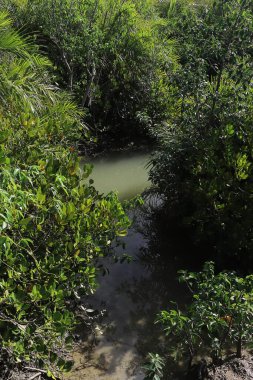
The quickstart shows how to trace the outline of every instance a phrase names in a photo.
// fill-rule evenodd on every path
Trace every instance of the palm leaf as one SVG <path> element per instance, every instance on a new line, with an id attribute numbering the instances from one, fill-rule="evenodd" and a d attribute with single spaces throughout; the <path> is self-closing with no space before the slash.
<path id="1" fill-rule="evenodd" d="M 8 16 L 6 12 L 0 12 L 0 51 L 15 52 L 13 53 L 20 54 L 25 54 L 27 49 L 29 45 L 28 41 L 24 38 L 23 38 L 13 29 L 11 25 L 11 21 Z"/>

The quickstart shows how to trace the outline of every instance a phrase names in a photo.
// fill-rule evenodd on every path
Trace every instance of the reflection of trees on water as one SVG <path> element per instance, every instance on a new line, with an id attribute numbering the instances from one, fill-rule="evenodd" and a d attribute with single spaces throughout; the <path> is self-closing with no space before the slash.
<path id="1" fill-rule="evenodd" d="M 153 352 L 162 354 L 169 351 L 168 350 L 169 341 L 165 337 L 160 325 L 154 323 L 154 322 L 159 311 L 168 307 L 169 300 L 173 300 L 181 304 L 186 302 L 185 292 L 185 288 L 178 283 L 173 275 L 171 270 L 170 274 L 155 269 L 150 272 L 150 276 L 123 282 L 117 290 L 128 295 L 134 305 L 129 314 L 129 319 L 126 324 L 127 328 L 129 329 L 129 333 L 133 330 L 136 337 L 137 337 L 135 346 L 138 352 L 144 359 L 149 352 Z M 175 362 L 170 361 L 168 368 L 172 368 L 177 370 Z M 176 376 L 172 378 L 176 380 Z"/>
<path id="2" fill-rule="evenodd" d="M 165 338 L 160 326 L 154 322 L 159 311 L 168 307 L 169 301 L 173 300 L 181 306 L 187 302 L 185 287 L 177 282 L 177 270 L 181 268 L 178 264 L 175 258 L 175 250 L 172 242 L 167 239 L 161 238 L 160 227 L 153 217 L 153 215 L 145 210 L 145 215 L 143 209 L 137 209 L 134 215 L 134 228 L 144 236 L 147 245 L 140 248 L 139 254 L 136 260 L 139 265 L 144 266 L 143 275 L 137 275 L 127 279 L 119 284 L 117 288 L 117 293 L 126 296 L 132 306 L 129 311 L 128 318 L 125 324 L 125 333 L 133 334 L 137 337 L 135 345 L 138 352 L 143 359 L 151 352 L 162 353 L 168 350 L 167 346 L 168 342 Z M 166 256 L 160 252 L 168 252 Z M 175 363 L 173 363 L 173 368 L 175 371 Z M 157 228 L 152 228 L 154 224 Z"/>
<path id="3" fill-rule="evenodd" d="M 145 197 L 145 203 L 142 208 L 138 209 L 135 223 L 147 241 L 147 246 L 141 249 L 142 262 L 144 262 L 148 265 L 162 268 L 169 271 L 173 268 L 174 272 L 180 269 L 197 270 L 202 269 L 202 265 L 209 257 L 210 251 L 205 247 L 197 247 L 192 239 L 190 231 L 184 228 L 177 223 L 175 216 L 171 217 L 167 214 L 164 211 L 162 198 L 153 194 L 147 194 Z"/>
<path id="4" fill-rule="evenodd" d="M 170 343 L 162 331 L 160 326 L 154 322 L 159 311 L 168 308 L 171 301 L 176 302 L 181 309 L 190 301 L 190 295 L 187 290 L 185 285 L 179 283 L 177 279 L 177 274 L 178 270 L 183 269 L 197 270 L 201 267 L 204 260 L 203 254 L 200 258 L 191 240 L 182 230 L 177 228 L 169 219 L 165 217 L 162 211 L 162 203 L 161 199 L 150 196 L 146 199 L 144 206 L 135 210 L 134 217 L 134 228 L 144 236 L 146 242 L 145 246 L 141 247 L 138 258 L 139 262 L 146 268 L 147 275 L 125 281 L 119 286 L 118 291 L 127 294 L 134 306 L 129 314 L 128 329 L 133 328 L 138 337 L 136 347 L 139 352 L 144 358 L 149 351 L 162 354 L 169 351 Z M 167 377 L 176 379 L 176 374 L 170 374 L 170 368 L 177 372 L 181 367 L 181 374 L 183 369 L 178 361 L 177 364 L 169 360 Z M 173 352 L 175 357 L 177 352 Z"/>
<path id="5" fill-rule="evenodd" d="M 150 197 L 143 206 L 131 211 L 131 217 L 134 221 L 133 227 L 124 241 L 126 245 L 126 251 L 116 248 L 118 254 L 126 252 L 133 255 L 132 263 L 112 264 L 107 261 L 110 275 L 100 279 L 101 286 L 92 298 L 92 303 L 96 309 L 106 308 L 109 314 L 102 322 L 104 333 L 102 340 L 95 350 L 96 360 L 93 364 L 99 366 L 102 371 L 102 364 L 106 364 L 104 370 L 106 374 L 112 376 L 124 365 L 129 377 L 133 376 L 139 379 L 137 373 L 149 352 L 162 354 L 168 352 L 168 348 L 172 347 L 170 341 L 165 337 L 160 325 L 154 323 L 158 312 L 169 307 L 169 301 L 175 301 L 182 309 L 189 300 L 185 285 L 179 284 L 177 278 L 177 270 L 185 268 L 193 268 L 194 258 L 191 253 L 191 242 L 187 237 L 170 224 L 161 211 L 161 199 Z M 168 373 L 165 378 L 176 380 L 175 369 L 181 367 L 177 364 L 170 362 Z M 172 367 L 175 374 L 169 374 Z"/>

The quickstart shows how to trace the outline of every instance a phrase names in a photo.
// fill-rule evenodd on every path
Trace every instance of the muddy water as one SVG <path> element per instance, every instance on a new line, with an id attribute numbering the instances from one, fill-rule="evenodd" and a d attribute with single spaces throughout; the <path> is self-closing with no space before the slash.
<path id="1" fill-rule="evenodd" d="M 94 179 L 94 184 L 97 190 L 106 194 L 111 191 L 117 191 L 121 200 L 128 199 L 143 192 L 150 184 L 148 180 L 148 171 L 146 166 L 149 159 L 149 154 L 145 152 L 135 152 L 128 151 L 124 152 L 114 152 L 105 156 L 97 158 L 91 161 L 94 166 L 91 178 Z"/>
<path id="2" fill-rule="evenodd" d="M 150 235 L 144 232 L 143 216 L 139 216 L 135 224 L 124 239 L 126 246 L 124 252 L 132 256 L 132 261 L 128 263 L 111 263 L 107 258 L 106 265 L 109 271 L 109 275 L 103 276 L 99 279 L 99 287 L 95 295 L 88 300 L 94 309 L 107 310 L 106 314 L 97 327 L 96 334 L 96 341 L 91 351 L 85 338 L 73 354 L 75 365 L 71 373 L 67 375 L 64 379 L 79 380 L 87 379 L 92 380 L 141 380 L 145 378 L 142 369 L 143 360 L 148 352 L 156 352 L 157 348 L 162 342 L 159 328 L 153 323 L 158 311 L 167 305 L 169 299 L 180 299 L 182 291 L 178 286 L 175 276 L 176 268 L 173 249 L 168 246 L 163 247 L 171 257 L 171 264 L 166 268 L 158 268 L 147 263 L 143 258 L 150 248 Z M 124 152 L 97 159 L 93 162 L 94 168 L 92 176 L 96 188 L 101 192 L 106 193 L 112 190 L 118 191 L 120 199 L 128 199 L 140 193 L 149 186 L 147 169 L 146 165 L 149 157 L 147 153 Z M 124 249 L 117 248 L 118 252 Z"/>

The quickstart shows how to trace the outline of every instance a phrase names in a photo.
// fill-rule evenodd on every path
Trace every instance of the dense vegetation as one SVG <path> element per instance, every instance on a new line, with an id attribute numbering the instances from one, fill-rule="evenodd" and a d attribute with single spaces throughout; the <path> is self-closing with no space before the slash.
<path id="1" fill-rule="evenodd" d="M 101 132 L 106 132 L 107 140 L 109 136 L 117 139 L 117 144 L 125 139 L 129 141 L 147 135 L 147 127 L 153 126 L 166 118 L 167 108 L 167 97 L 164 93 L 167 86 L 168 77 L 166 73 L 174 66 L 174 62 L 171 58 L 172 52 L 171 41 L 159 39 L 159 28 L 163 21 L 159 14 L 156 0 L 141 1 L 133 0 L 98 0 L 73 2 L 69 0 L 30 0 L 21 2 L 13 2 L 8 8 L 16 19 L 17 26 L 22 26 L 24 30 L 33 36 L 41 46 L 47 46 L 46 51 L 56 68 L 55 74 L 59 83 L 75 95 L 76 100 L 86 111 L 86 121 L 95 128 L 96 133 L 99 137 Z"/>
<path id="2" fill-rule="evenodd" d="M 221 262 L 225 258 L 249 270 L 253 260 L 252 194 L 253 154 L 253 5 L 252 0 L 164 0 L 79 0 L 1 0 L 0 27 L 0 245 L 0 303 L 1 358 L 11 363 L 33 360 L 37 364 L 46 366 L 49 376 L 57 368 L 65 369 L 70 365 L 56 355 L 68 346 L 76 319 L 72 302 L 95 291 L 99 257 L 109 254 L 113 239 L 126 233 L 129 221 L 115 194 L 101 196 L 89 181 L 91 166 L 87 164 L 81 170 L 78 155 L 80 144 L 89 144 L 90 138 L 104 145 L 113 140 L 118 146 L 148 136 L 156 139 L 160 149 L 152 155 L 150 174 L 154 190 L 163 200 L 163 215 L 180 226 L 187 227 L 196 245 L 211 247 L 214 260 Z M 175 309 L 162 312 L 159 317 L 166 332 L 175 334 L 180 352 L 190 351 L 190 362 L 200 344 L 217 363 L 226 344 L 237 344 L 237 355 L 241 355 L 242 343 L 252 340 L 252 277 L 239 277 L 233 272 L 216 274 L 212 263 L 207 263 L 201 273 L 182 273 L 183 278 L 191 288 L 196 287 L 192 303 L 185 313 Z M 147 378 L 160 379 L 165 361 L 157 355 L 150 354 Z"/>
<path id="3" fill-rule="evenodd" d="M 248 271 L 252 270 L 252 163 L 253 159 L 252 152 L 252 119 L 253 115 L 252 100 L 253 9 L 252 1 L 243 0 L 217 1 L 210 2 L 208 7 L 197 6 L 191 7 L 183 2 L 176 2 L 169 10 L 166 28 L 169 38 L 176 36 L 179 42 L 177 50 L 180 65 L 170 78 L 175 92 L 171 100 L 174 111 L 167 120 L 167 125 L 158 130 L 159 139 L 161 146 L 160 150 L 153 155 L 150 175 L 154 185 L 154 190 L 163 195 L 165 212 L 170 219 L 176 220 L 179 225 L 188 227 L 196 246 L 212 247 L 214 256 L 219 264 L 232 266 Z M 192 370 L 191 362 L 195 355 L 211 356 L 214 363 L 221 363 L 227 347 L 236 345 L 238 358 L 242 353 L 242 343 L 252 343 L 252 275 L 241 279 L 233 273 L 222 272 L 216 275 L 212 264 L 206 263 L 203 272 L 199 273 L 182 272 L 181 279 L 187 283 L 193 294 L 192 304 L 185 310 L 180 310 L 173 305 L 160 313 L 158 320 L 163 324 L 165 332 L 170 338 L 165 349 L 166 355 L 185 354 L 189 357 L 189 375 Z M 163 378 L 162 369 L 164 361 L 157 355 L 148 367 L 149 378 Z M 205 378 L 206 365 L 203 361 L 194 377 Z"/>
<path id="4" fill-rule="evenodd" d="M 47 365 L 49 375 L 51 366 L 54 362 L 54 369 L 69 367 L 58 354 L 71 340 L 71 332 L 75 324 L 75 315 L 71 307 L 73 301 L 94 291 L 96 287 L 96 276 L 98 269 L 98 258 L 110 252 L 111 241 L 118 235 L 123 235 L 129 223 L 120 204 L 115 195 L 110 194 L 106 197 L 100 196 L 87 179 L 91 169 L 88 164 L 80 171 L 75 145 L 84 127 L 81 122 L 81 114 L 68 96 L 51 85 L 48 69 L 52 66 L 48 60 L 38 54 L 31 44 L 15 32 L 7 15 L 3 11 L 0 15 L 0 50 L 1 54 L 0 73 L 1 77 L 0 92 L 0 226 L 1 232 L 0 301 L 1 361 L 9 363 L 9 371 L 12 363 L 32 360 L 35 364 Z"/>
<path id="5" fill-rule="evenodd" d="M 253 67 L 252 63 L 253 9 L 251 1 L 232 0 L 228 1 L 217 0 L 209 7 L 187 7 L 184 2 L 178 3 L 170 10 L 167 31 L 169 37 L 177 35 L 180 67 L 171 78 L 174 89 L 174 111 L 167 120 L 167 126 L 160 131 L 161 150 L 152 158 L 151 179 L 164 196 L 168 212 L 175 215 L 179 223 L 190 226 L 196 242 L 204 242 L 209 246 L 213 246 L 220 256 L 229 255 L 248 262 L 252 257 L 252 241 L 253 234 L 251 218 L 252 212 L 252 119 L 253 115 L 252 102 L 252 85 Z"/>
<path id="6" fill-rule="evenodd" d="M 192 361 L 196 355 L 203 354 L 207 357 L 209 355 L 215 364 L 221 362 L 226 353 L 226 348 L 235 345 L 237 357 L 241 358 L 243 345 L 252 342 L 252 323 L 253 311 L 252 298 L 253 276 L 249 275 L 244 278 L 237 277 L 234 272 L 223 272 L 215 274 L 213 262 L 207 262 L 204 266 L 203 271 L 199 273 L 180 271 L 180 275 L 179 280 L 186 283 L 192 295 L 192 302 L 188 307 L 186 311 L 171 308 L 169 311 L 162 311 L 158 317 L 157 322 L 162 323 L 166 335 L 173 335 L 175 338 L 174 343 L 178 355 L 185 354 L 189 357 L 189 368 L 191 368 Z M 171 353 L 175 349 L 172 344 Z"/>

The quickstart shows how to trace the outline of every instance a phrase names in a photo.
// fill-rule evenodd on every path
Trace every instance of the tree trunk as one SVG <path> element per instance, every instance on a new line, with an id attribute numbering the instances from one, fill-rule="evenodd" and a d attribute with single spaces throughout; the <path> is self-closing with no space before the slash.
<path id="1" fill-rule="evenodd" d="M 69 72 L 69 76 L 68 87 L 71 93 L 73 90 L 73 70 L 72 70 L 70 71 Z"/>
<path id="2" fill-rule="evenodd" d="M 188 366 L 188 370 L 189 372 L 192 366 L 193 356 L 193 354 L 190 350 L 189 357 Z"/>
<path id="3" fill-rule="evenodd" d="M 61 56 L 61 58 L 67 70 L 68 74 L 68 87 L 71 93 L 73 90 L 73 81 L 74 73 L 73 68 L 70 60 L 70 64 L 67 57 L 67 55 L 63 49 L 61 47 L 56 39 L 57 38 L 51 38 L 51 40 L 55 45 L 59 51 Z"/>
<path id="4" fill-rule="evenodd" d="M 238 340 L 237 345 L 237 352 L 236 354 L 237 358 L 241 358 L 242 356 L 242 341 L 241 336 Z"/>
<path id="5" fill-rule="evenodd" d="M 89 107 L 91 104 L 91 96 L 90 98 L 91 87 L 94 81 L 96 74 L 96 70 L 95 65 L 93 65 L 92 70 L 93 71 L 89 72 L 89 77 L 85 91 L 84 96 L 83 96 L 81 104 L 82 108 L 84 108 L 87 102 L 87 101 L 89 97 Z"/>

